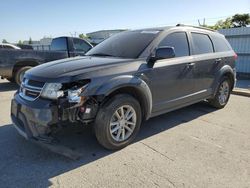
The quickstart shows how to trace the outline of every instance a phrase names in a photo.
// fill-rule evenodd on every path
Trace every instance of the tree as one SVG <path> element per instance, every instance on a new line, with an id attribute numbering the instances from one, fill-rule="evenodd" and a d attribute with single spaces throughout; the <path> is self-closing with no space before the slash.
<path id="1" fill-rule="evenodd" d="M 3 38 L 2 43 L 8 43 L 6 39 L 4 39 Z"/>
<path id="2" fill-rule="evenodd" d="M 79 34 L 79 38 L 87 40 L 86 39 L 88 40 L 90 38 L 85 34 Z"/>
<path id="3" fill-rule="evenodd" d="M 221 20 L 217 21 L 217 22 L 213 27 L 212 25 L 212 29 L 218 30 L 219 29 L 225 29 L 233 27 L 232 19 L 233 18 L 229 17 L 227 18 L 225 19 L 227 20 Z"/>
<path id="4" fill-rule="evenodd" d="M 18 42 L 18 44 L 22 44 L 23 43 L 20 39 Z"/>
<path id="5" fill-rule="evenodd" d="M 29 41 L 29 42 L 27 43 L 32 44 L 32 40 L 30 36 Z"/>
<path id="6" fill-rule="evenodd" d="M 250 24 L 250 15 L 248 14 L 235 14 L 232 18 L 232 22 L 234 27 L 248 27 L 246 26 Z"/>
<path id="7" fill-rule="evenodd" d="M 211 26 L 204 25 L 204 27 L 206 27 L 216 30 L 222 29 L 226 29 L 236 27 L 247 27 L 247 25 L 250 25 L 250 15 L 248 14 L 235 14 L 234 16 L 226 18 L 225 20 L 221 20 L 217 21 L 215 25 Z"/>

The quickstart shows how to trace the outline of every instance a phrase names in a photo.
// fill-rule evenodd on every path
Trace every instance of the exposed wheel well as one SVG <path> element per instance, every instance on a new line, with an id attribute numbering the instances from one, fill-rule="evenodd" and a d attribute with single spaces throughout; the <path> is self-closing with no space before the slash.
<path id="1" fill-rule="evenodd" d="M 14 77 L 16 72 L 18 72 L 16 71 L 22 67 L 27 66 L 32 66 L 33 67 L 38 65 L 40 64 L 34 61 L 21 61 L 23 62 L 19 62 L 15 64 L 13 68 L 13 72 L 12 77 Z"/>
<path id="2" fill-rule="evenodd" d="M 148 110 L 147 107 L 146 102 L 147 102 L 146 100 L 138 89 L 137 89 L 133 87 L 129 86 L 127 87 L 123 87 L 116 90 L 112 92 L 104 98 L 103 102 L 102 102 L 103 104 L 107 102 L 108 102 L 109 99 L 118 94 L 128 94 L 132 96 L 140 103 L 142 114 L 142 119 L 145 120 L 146 116 L 146 111 Z"/>
<path id="3" fill-rule="evenodd" d="M 222 75 L 225 76 L 229 78 L 231 85 L 231 90 L 232 90 L 235 83 L 234 76 L 233 77 L 232 73 L 228 72 Z"/>

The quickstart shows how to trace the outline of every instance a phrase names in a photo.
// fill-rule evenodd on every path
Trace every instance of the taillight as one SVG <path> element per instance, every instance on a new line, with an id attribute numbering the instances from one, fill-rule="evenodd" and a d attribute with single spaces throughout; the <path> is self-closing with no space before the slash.
<path id="1" fill-rule="evenodd" d="M 234 55 L 234 60 L 237 60 L 238 56 L 235 52 Z"/>

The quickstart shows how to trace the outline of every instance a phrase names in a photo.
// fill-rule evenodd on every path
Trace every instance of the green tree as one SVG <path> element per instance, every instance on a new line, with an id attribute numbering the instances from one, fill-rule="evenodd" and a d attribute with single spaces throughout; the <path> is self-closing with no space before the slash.
<path id="1" fill-rule="evenodd" d="M 29 41 L 29 42 L 27 43 L 32 44 L 32 38 L 30 36 Z"/>
<path id="2" fill-rule="evenodd" d="M 221 20 L 217 21 L 215 25 L 209 26 L 205 25 L 204 27 L 206 27 L 216 30 L 220 29 L 224 29 L 236 27 L 247 27 L 247 25 L 250 25 L 250 15 L 248 14 L 235 14 L 234 16 L 226 18 L 225 20 Z"/>
<path id="3" fill-rule="evenodd" d="M 250 24 L 250 15 L 248 14 L 235 14 L 232 18 L 232 22 L 234 27 L 248 27 L 246 26 Z"/>
<path id="4" fill-rule="evenodd" d="M 18 42 L 18 44 L 22 44 L 23 43 L 20 39 Z"/>
<path id="5" fill-rule="evenodd" d="M 3 38 L 2 43 L 8 43 L 6 39 L 4 39 Z"/>
<path id="6" fill-rule="evenodd" d="M 213 26 L 211 27 L 216 30 L 221 29 L 225 29 L 233 27 L 232 19 L 233 18 L 229 17 L 227 18 L 225 19 L 227 20 L 220 20 Z"/>
<path id="7" fill-rule="evenodd" d="M 89 37 L 85 34 L 79 34 L 79 38 L 85 39 L 89 39 Z"/>

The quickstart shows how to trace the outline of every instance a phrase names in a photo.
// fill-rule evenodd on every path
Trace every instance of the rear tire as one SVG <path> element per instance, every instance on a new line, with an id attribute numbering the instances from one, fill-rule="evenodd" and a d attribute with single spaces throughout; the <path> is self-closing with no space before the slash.
<path id="1" fill-rule="evenodd" d="M 6 78 L 9 82 L 14 83 L 15 83 L 15 80 L 12 78 Z"/>
<path id="2" fill-rule="evenodd" d="M 210 105 L 216 108 L 220 109 L 225 107 L 230 97 L 231 90 L 232 86 L 232 83 L 231 83 L 229 78 L 225 76 L 223 76 L 220 81 L 216 94 L 214 97 L 214 98 L 208 100 Z"/>
<path id="3" fill-rule="evenodd" d="M 123 148 L 130 144 L 135 138 L 140 128 L 141 122 L 142 121 L 141 108 L 139 102 L 135 98 L 130 95 L 126 94 L 118 94 L 112 98 L 102 106 L 98 112 L 97 116 L 95 120 L 95 134 L 97 139 L 99 143 L 107 149 L 111 150 L 115 150 Z"/>
<path id="4" fill-rule="evenodd" d="M 21 85 L 22 80 L 24 75 L 26 71 L 32 68 L 31 66 L 24 66 L 26 67 L 22 67 L 17 70 L 14 76 L 15 80 L 15 82 L 19 85 Z"/>

